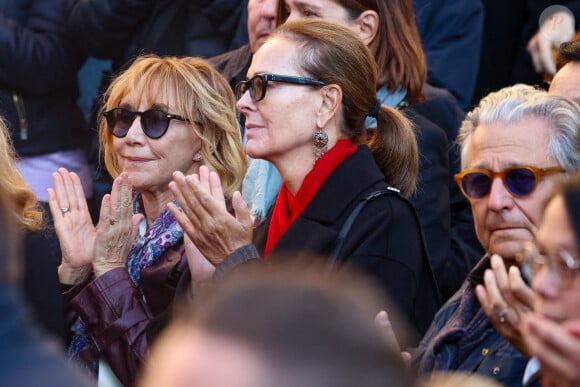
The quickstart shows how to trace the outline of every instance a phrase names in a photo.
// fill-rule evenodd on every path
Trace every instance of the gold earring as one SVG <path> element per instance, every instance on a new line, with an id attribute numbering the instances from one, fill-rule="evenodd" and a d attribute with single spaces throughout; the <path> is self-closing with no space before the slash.
<path id="1" fill-rule="evenodd" d="M 313 136 L 313 140 L 315 160 L 317 160 L 324 156 L 324 155 L 328 150 L 327 146 L 328 144 L 328 135 L 322 130 L 317 130 Z"/>

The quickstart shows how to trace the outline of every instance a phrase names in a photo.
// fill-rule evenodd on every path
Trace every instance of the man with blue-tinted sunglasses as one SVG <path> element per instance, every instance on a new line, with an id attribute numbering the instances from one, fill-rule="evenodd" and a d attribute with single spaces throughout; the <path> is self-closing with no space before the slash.
<path id="1" fill-rule="evenodd" d="M 486 375 L 508 386 L 520 386 L 527 361 L 526 346 L 515 341 L 516 348 L 502 336 L 495 327 L 516 326 L 517 312 L 509 308 L 506 300 L 489 293 L 485 289 L 498 289 L 511 282 L 519 290 L 510 294 L 514 297 L 532 298 L 532 291 L 524 283 L 515 264 L 516 258 L 527 242 L 533 242 L 539 226 L 544 203 L 561 177 L 580 168 L 580 156 L 578 152 L 580 112 L 578 105 L 568 100 L 525 85 L 515 85 L 490 94 L 481 101 L 479 106 L 469 113 L 461 128 L 458 140 L 461 147 L 462 172 L 454 176 L 462 191 L 471 203 L 477 235 L 486 253 L 467 278 L 462 287 L 441 309 L 414 355 L 413 362 L 423 374 L 439 371 L 460 371 Z"/>

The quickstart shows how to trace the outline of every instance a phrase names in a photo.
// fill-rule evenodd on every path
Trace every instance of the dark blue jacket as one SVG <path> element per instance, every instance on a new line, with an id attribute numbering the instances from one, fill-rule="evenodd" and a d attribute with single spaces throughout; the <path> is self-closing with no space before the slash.
<path id="1" fill-rule="evenodd" d="M 78 92 L 76 73 L 85 58 L 73 49 L 63 34 L 62 0 L 0 0 L 0 82 L 0 113 L 7 121 L 16 150 L 20 156 L 30 156 L 83 147 L 88 139 L 88 131 L 81 112 L 76 103 Z"/>
<path id="2" fill-rule="evenodd" d="M 462 0 L 458 1 L 440 0 L 413 0 L 413 7 L 419 32 L 427 59 L 428 69 L 428 82 L 433 85 L 448 89 L 457 99 L 460 106 L 465 110 L 470 108 L 478 73 L 484 18 L 483 6 L 481 0 Z"/>
<path id="3" fill-rule="evenodd" d="M 69 362 L 66 358 L 63 350 L 55 341 L 43 336 L 39 330 L 30 324 L 30 320 L 26 313 L 26 309 L 23 299 L 18 291 L 12 286 L 5 284 L 0 284 L 0 309 L 2 317 L 0 321 L 0 380 L 3 386 L 50 386 L 73 387 L 94 386 L 95 382 L 92 382 Z"/>
<path id="4" fill-rule="evenodd" d="M 509 387 L 521 387 L 523 375 L 528 359 L 520 353 L 494 329 L 478 301 L 474 291 L 477 284 L 483 283 L 483 275 L 486 269 L 490 268 L 490 262 L 489 257 L 485 256 L 470 274 L 462 287 L 437 313 L 429 329 L 413 355 L 413 364 L 421 374 L 428 374 L 438 371 L 460 371 L 468 373 L 477 373 L 491 378 Z"/>

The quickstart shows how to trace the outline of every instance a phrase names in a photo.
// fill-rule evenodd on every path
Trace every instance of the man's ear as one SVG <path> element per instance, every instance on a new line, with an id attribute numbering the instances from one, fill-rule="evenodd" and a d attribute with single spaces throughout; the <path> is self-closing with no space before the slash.
<path id="1" fill-rule="evenodd" d="M 368 46 L 375 37 L 378 31 L 380 21 L 379 20 L 379 15 L 373 10 L 367 10 L 362 12 L 355 22 L 355 30 L 363 42 Z"/>
<path id="2" fill-rule="evenodd" d="M 333 117 L 335 117 L 342 103 L 342 96 L 343 98 L 342 89 L 338 85 L 334 84 L 324 86 L 321 90 L 322 97 L 320 106 L 318 110 L 317 117 L 317 127 L 324 128 Z"/>

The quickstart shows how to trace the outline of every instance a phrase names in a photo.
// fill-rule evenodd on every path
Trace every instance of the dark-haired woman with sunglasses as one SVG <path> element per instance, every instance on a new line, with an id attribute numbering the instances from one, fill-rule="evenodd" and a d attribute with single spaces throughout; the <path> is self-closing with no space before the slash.
<path id="1" fill-rule="evenodd" d="M 104 359 L 124 385 L 132 385 L 148 350 L 148 344 L 155 329 L 150 321 L 161 316 L 171 303 L 177 283 L 187 267 L 187 259 L 198 252 L 193 245 L 184 241 L 183 231 L 166 207 L 173 197 L 168 185 L 175 170 L 187 174 L 196 173 L 202 164 L 218 174 L 227 199 L 240 187 L 246 166 L 234 105 L 235 101 L 230 86 L 211 66 L 200 58 L 140 57 L 112 82 L 104 97 L 105 102 L 99 129 L 106 167 L 114 178 L 112 192 L 103 198 L 98 225 L 92 223 L 77 175 L 62 169 L 53 174 L 54 189 L 49 190 L 50 205 L 63 254 L 58 274 L 65 291 L 63 295 L 69 336 L 69 354 L 95 372 L 106 365 Z"/>
<path id="2" fill-rule="evenodd" d="M 246 204 L 234 200 L 235 218 L 224 210 L 218 181 L 207 174 L 185 177 L 177 172 L 171 186 L 179 203 L 190 211 L 172 211 L 196 245 L 215 267 L 218 275 L 229 268 L 263 258 L 274 265 L 290 253 L 304 252 L 327 259 L 329 269 L 340 269 L 344 264 L 359 267 L 378 281 L 410 325 L 420 335 L 424 333 L 440 303 L 437 289 L 424 244 L 418 218 L 412 206 L 404 197 L 415 190 L 418 166 L 417 145 L 412 126 L 402 114 L 378 101 L 375 92 L 377 73 L 374 58 L 366 46 L 352 30 L 320 19 L 283 23 L 255 53 L 245 81 L 238 86 L 238 110 L 246 116 L 246 151 L 250 157 L 267 160 L 275 166 L 283 180 L 277 200 L 265 221 L 254 232 Z M 375 118 L 378 126 L 371 131 L 364 126 L 368 116 Z"/>

